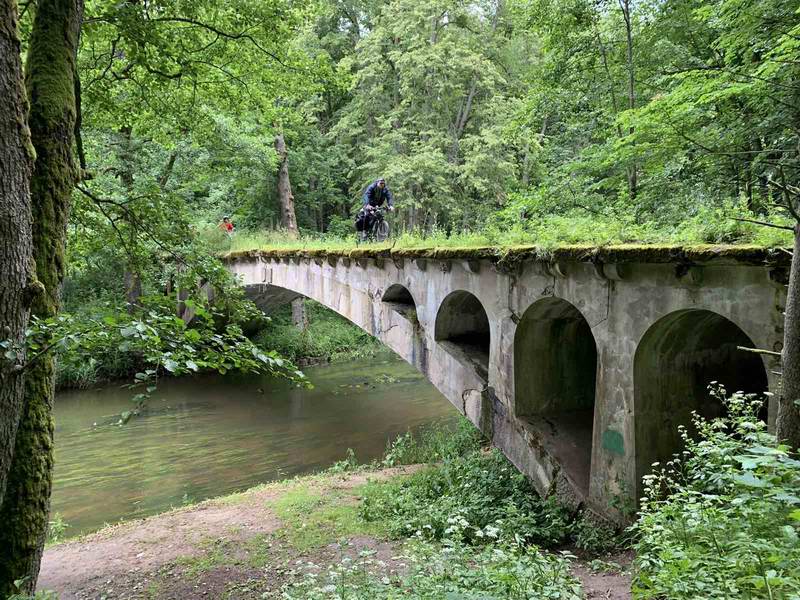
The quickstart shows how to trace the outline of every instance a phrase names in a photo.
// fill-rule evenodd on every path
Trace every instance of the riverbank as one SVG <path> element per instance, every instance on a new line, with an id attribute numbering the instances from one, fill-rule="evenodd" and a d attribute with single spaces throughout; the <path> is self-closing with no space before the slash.
<path id="1" fill-rule="evenodd" d="M 448 556 L 448 544 L 430 544 L 393 536 L 386 523 L 366 519 L 362 508 L 365 496 L 384 486 L 398 485 L 425 467 L 413 466 L 338 473 L 330 472 L 252 488 L 245 492 L 222 497 L 147 518 L 103 529 L 93 534 L 47 548 L 38 587 L 57 591 L 61 600 L 96 598 L 155 599 L 225 598 L 229 599 L 294 598 L 333 598 L 339 585 L 349 586 L 354 592 L 383 590 L 374 598 L 406 597 L 406 586 L 446 585 L 444 574 L 435 572 L 436 561 Z M 629 555 L 622 554 L 600 560 L 565 558 L 558 552 L 527 556 L 518 564 L 533 561 L 566 587 L 564 598 L 630 599 Z M 455 574 L 459 572 L 458 557 L 449 557 L 449 564 Z M 427 565 L 419 562 L 424 553 L 433 553 Z M 493 552 L 511 552 L 507 547 L 490 548 Z M 482 575 L 490 580 L 492 575 L 488 568 Z"/>
<path id="2" fill-rule="evenodd" d="M 342 316 L 314 301 L 305 298 L 304 302 L 307 320 L 307 325 L 303 330 L 292 322 L 292 310 L 290 305 L 279 307 L 270 315 L 270 320 L 254 338 L 260 347 L 278 352 L 283 357 L 291 360 L 301 368 L 332 362 L 370 358 L 381 352 L 390 353 L 380 342 Z"/>
<path id="3" fill-rule="evenodd" d="M 302 369 L 327 363 L 370 358 L 382 353 L 391 354 L 381 343 L 337 313 L 311 300 L 305 299 L 307 325 L 303 330 L 292 323 L 292 312 L 289 304 L 277 308 L 261 326 L 258 330 L 249 332 L 249 337 L 265 352 L 273 351 Z M 123 351 L 116 348 L 112 351 L 80 361 L 63 361 L 58 364 L 56 386 L 58 392 L 95 388 L 106 385 L 131 383 L 137 373 L 148 368 L 139 353 Z M 163 376 L 169 376 L 169 372 L 165 371 Z"/>

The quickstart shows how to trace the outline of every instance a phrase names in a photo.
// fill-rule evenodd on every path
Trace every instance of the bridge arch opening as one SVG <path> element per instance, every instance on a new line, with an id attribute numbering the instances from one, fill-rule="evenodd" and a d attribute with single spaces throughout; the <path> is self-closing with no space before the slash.
<path id="1" fill-rule="evenodd" d="M 514 343 L 515 414 L 534 428 L 542 441 L 559 461 L 568 477 L 584 491 L 588 490 L 591 460 L 593 423 L 597 367 L 597 352 L 595 340 L 588 322 L 574 305 L 560 298 L 545 298 L 535 302 L 526 310 L 517 326 Z"/>
<path id="2" fill-rule="evenodd" d="M 452 354 L 461 360 L 469 363 L 478 368 L 478 372 L 484 379 L 488 379 L 488 371 L 490 352 L 490 328 L 487 314 L 483 306 L 476 296 L 466 291 L 460 290 L 451 293 L 444 299 L 438 310 L 435 324 L 434 339 Z"/>
<path id="3" fill-rule="evenodd" d="M 417 308 L 413 297 L 407 288 L 400 284 L 393 284 L 387 288 L 382 297 L 382 302 L 390 306 L 395 311 L 405 318 L 415 322 L 417 321 L 416 314 Z"/>
<path id="4" fill-rule="evenodd" d="M 746 333 L 730 320 L 712 311 L 695 309 L 674 312 L 661 318 L 648 329 L 637 347 L 634 359 L 634 427 L 636 462 L 637 498 L 641 497 L 643 476 L 651 472 L 653 463 L 667 461 L 683 447 L 678 428 L 681 424 L 690 428 L 692 410 L 709 420 L 724 414 L 724 406 L 709 394 L 708 385 L 713 381 L 722 384 L 728 392 L 763 393 L 768 389 L 767 374 L 764 363 L 758 354 L 738 350 L 736 346 L 753 347 L 753 343 Z"/>

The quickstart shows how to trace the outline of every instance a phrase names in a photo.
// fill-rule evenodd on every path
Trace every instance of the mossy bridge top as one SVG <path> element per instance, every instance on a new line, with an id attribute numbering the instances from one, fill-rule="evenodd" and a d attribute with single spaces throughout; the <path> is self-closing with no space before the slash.
<path id="1" fill-rule="evenodd" d="M 713 418 L 722 408 L 706 391 L 710 381 L 722 383 L 728 390 L 758 393 L 777 388 L 775 358 L 740 348 L 781 349 L 783 325 L 782 317 L 790 256 L 784 250 L 742 246 L 566 246 L 545 250 L 538 248 L 394 248 L 368 247 L 336 250 L 285 248 L 231 253 L 227 258 L 230 270 L 239 276 L 249 295 L 266 310 L 299 296 L 311 298 L 347 317 L 416 367 L 545 493 L 555 493 L 572 504 L 583 504 L 612 519 L 625 520 L 618 507 L 631 505 L 641 491 L 640 482 L 654 462 L 665 460 L 681 448 L 678 427 L 689 423 L 692 410 Z M 765 402 L 764 417 L 774 423 L 775 401 Z"/>

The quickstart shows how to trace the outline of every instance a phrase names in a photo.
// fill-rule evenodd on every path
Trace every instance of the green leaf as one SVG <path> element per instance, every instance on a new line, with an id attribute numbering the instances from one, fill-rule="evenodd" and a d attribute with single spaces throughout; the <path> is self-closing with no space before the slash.
<path id="1" fill-rule="evenodd" d="M 168 371 L 172 373 L 174 373 L 178 368 L 178 363 L 172 359 L 167 359 L 164 363 L 164 368 Z"/>
<path id="2" fill-rule="evenodd" d="M 740 484 L 748 487 L 761 488 L 767 487 L 768 483 L 758 478 L 750 472 L 748 472 L 742 475 L 736 475 L 733 480 Z"/>

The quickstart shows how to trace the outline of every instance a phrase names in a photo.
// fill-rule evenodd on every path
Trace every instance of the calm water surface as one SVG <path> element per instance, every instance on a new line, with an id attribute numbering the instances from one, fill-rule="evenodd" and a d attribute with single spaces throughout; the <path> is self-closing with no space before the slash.
<path id="1" fill-rule="evenodd" d="M 315 389 L 297 389 L 280 380 L 247 376 L 207 376 L 162 382 L 144 415 L 119 428 L 113 424 L 120 412 L 130 408 L 132 391 L 115 386 L 97 390 L 62 393 L 56 398 L 56 463 L 52 507 L 70 525 L 67 536 L 94 530 L 106 523 L 153 514 L 182 504 L 232 492 L 263 482 L 318 470 L 344 458 L 349 447 L 361 462 L 381 456 L 388 440 L 409 429 L 441 419 L 456 419 L 456 411 L 415 369 L 396 358 L 342 363 L 305 370 Z"/>

